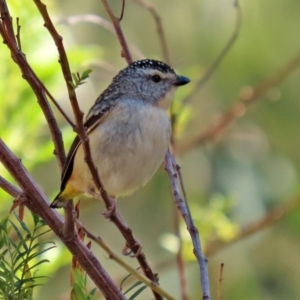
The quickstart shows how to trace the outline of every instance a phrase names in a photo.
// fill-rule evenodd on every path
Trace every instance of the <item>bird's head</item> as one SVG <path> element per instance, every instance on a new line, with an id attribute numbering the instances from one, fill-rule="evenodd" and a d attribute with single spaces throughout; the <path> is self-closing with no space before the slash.
<path id="1" fill-rule="evenodd" d="M 177 87 L 184 85 L 191 81 L 186 77 L 177 75 L 171 67 L 162 62 L 150 59 L 146 59 L 144 60 L 136 61 L 129 65 L 124 69 L 120 71 L 118 75 L 113 79 L 112 85 L 116 85 L 123 89 L 125 93 L 130 94 L 134 97 L 141 100 L 166 109 L 169 107 L 175 91 Z"/>

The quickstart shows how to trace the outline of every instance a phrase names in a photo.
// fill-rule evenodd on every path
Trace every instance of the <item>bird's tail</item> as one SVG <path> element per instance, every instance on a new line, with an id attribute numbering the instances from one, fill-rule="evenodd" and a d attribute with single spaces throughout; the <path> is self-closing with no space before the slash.
<path id="1" fill-rule="evenodd" d="M 66 206 L 67 204 L 67 202 L 71 199 L 65 199 L 60 197 L 62 193 L 61 191 L 55 198 L 51 204 L 50 205 L 51 208 L 61 208 Z"/>
<path id="2" fill-rule="evenodd" d="M 63 190 L 58 194 L 50 205 L 51 208 L 61 208 L 66 206 L 68 202 L 69 201 L 80 194 L 82 193 L 80 192 L 79 192 L 72 187 L 72 185 L 68 185 L 68 183 Z"/>

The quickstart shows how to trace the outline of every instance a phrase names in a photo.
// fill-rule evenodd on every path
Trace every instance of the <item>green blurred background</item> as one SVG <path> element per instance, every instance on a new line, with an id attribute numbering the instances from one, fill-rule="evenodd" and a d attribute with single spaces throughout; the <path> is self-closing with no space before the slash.
<path id="1" fill-rule="evenodd" d="M 300 145 L 300 71 L 294 73 L 251 106 L 243 117 L 235 121 L 218 140 L 192 149 L 177 158 L 181 167 L 193 216 L 199 228 L 204 248 L 216 239 L 229 243 L 243 226 L 260 219 L 275 206 L 284 205 L 299 195 Z M 185 1 L 157 0 L 152 2 L 161 14 L 170 52 L 171 64 L 177 72 L 190 78 L 192 83 L 179 90 L 174 101 L 174 108 L 178 116 L 176 131 L 176 144 L 182 146 L 194 135 L 204 131 L 217 121 L 223 112 L 231 107 L 240 93 L 273 75 L 300 51 L 300 1 L 293 0 L 240 1 L 242 20 L 238 38 L 210 80 L 184 106 L 182 100 L 192 91 L 195 84 L 210 67 L 233 33 L 237 17 L 237 11 L 233 0 L 195 0 Z M 212 296 L 215 300 L 220 263 L 225 263 L 222 290 L 223 299 L 287 299 L 300 299 L 300 212 L 296 210 L 269 228 L 236 243 L 218 250 L 208 257 Z M 51 201 L 58 191 L 60 179 L 59 170 L 53 155 L 53 146 L 45 121 L 32 92 L 21 76 L 18 68 L 11 60 L 8 49 L 3 44 L 0 49 L 1 70 L 0 75 L 0 136 L 22 160 Z M 82 110 L 86 112 L 114 75 L 127 64 L 120 56 L 120 47 L 115 37 L 100 25 L 82 21 L 81 14 L 94 14 L 108 20 L 100 1 L 58 1 L 44 1 L 64 41 L 73 73 L 93 69 L 91 76 L 77 91 Z M 180 294 L 175 258 L 177 239 L 174 233 L 174 206 L 166 173 L 161 169 L 149 183 L 133 195 L 118 202 L 119 209 L 141 243 L 151 265 L 159 275 L 161 285 L 179 300 Z M 56 49 L 32 1 L 15 1 L 9 1 L 12 17 L 20 17 L 22 49 L 33 68 L 64 109 L 71 115 L 70 106 L 60 70 Z M 133 0 L 127 0 L 122 26 L 134 59 L 148 58 L 163 59 L 155 24 L 150 14 Z M 39 268 L 39 275 L 49 275 L 49 281 L 36 291 L 36 299 L 69 299 L 70 256 L 55 236 L 48 236 L 56 241 L 57 248 L 45 254 L 50 263 Z M 102 216 L 103 206 L 90 198 L 81 203 L 81 221 L 94 233 L 101 236 L 118 254 L 125 243 L 116 228 Z M 185 244 L 184 253 L 187 264 L 190 299 L 201 299 L 198 269 L 193 257 L 191 245 L 183 223 L 182 232 Z M 93 245 L 92 250 L 118 283 L 128 274 L 111 261 L 103 251 Z M 54 108 L 62 129 L 67 150 L 75 134 Z M 13 200 L 0 190 L 1 201 L 0 214 L 5 217 Z M 121 7 L 121 1 L 109 1 L 117 15 Z M 138 299 L 151 299 L 151 293 L 145 292 Z M 1 176 L 10 179 L 4 168 L 0 165 Z M 124 258 L 136 268 L 137 264 L 133 258 Z"/>

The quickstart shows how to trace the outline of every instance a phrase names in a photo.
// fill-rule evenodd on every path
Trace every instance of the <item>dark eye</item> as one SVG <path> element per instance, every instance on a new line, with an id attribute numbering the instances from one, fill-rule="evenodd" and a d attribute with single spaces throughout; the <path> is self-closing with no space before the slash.
<path id="1" fill-rule="evenodd" d="M 161 77 L 158 75 L 153 75 L 152 77 L 151 75 L 151 80 L 156 83 L 160 82 L 161 81 Z"/>

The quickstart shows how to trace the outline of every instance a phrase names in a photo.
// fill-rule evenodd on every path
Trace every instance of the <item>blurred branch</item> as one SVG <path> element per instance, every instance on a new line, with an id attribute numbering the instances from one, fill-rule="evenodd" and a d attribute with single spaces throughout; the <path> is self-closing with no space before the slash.
<path id="1" fill-rule="evenodd" d="M 183 196 L 184 201 L 190 218 L 192 223 L 193 221 L 191 213 L 189 206 L 185 189 L 182 175 L 180 167 L 177 163 L 175 166 L 179 181 L 181 189 Z M 188 299 L 186 278 L 185 269 L 182 269 L 181 281 L 182 295 L 182 300 Z M 182 247 L 183 243 L 181 234 L 180 236 L 179 234 L 180 244 L 180 248 L 179 246 L 180 254 L 181 258 L 177 258 L 180 260 L 183 260 L 183 256 Z M 180 225 L 178 221 L 178 231 L 180 234 Z M 207 275 L 203 274 L 200 275 L 203 276 L 208 276 L 208 273 Z M 199 247 L 200 245 L 200 239 L 199 241 Z M 192 235 L 191 238 L 193 238 Z M 202 251 L 201 248 L 200 251 Z"/>
<path id="2" fill-rule="evenodd" d="M 221 298 L 221 287 L 223 279 L 223 273 L 224 267 L 224 263 L 221 263 L 220 266 L 219 276 L 218 280 L 217 293 L 217 300 L 221 300 L 222 296 Z"/>
<path id="3" fill-rule="evenodd" d="M 211 256 L 224 248 L 250 236 L 256 233 L 273 225 L 277 222 L 285 217 L 300 207 L 300 196 L 286 204 L 280 205 L 274 208 L 267 213 L 264 217 L 257 221 L 251 223 L 243 227 L 240 231 L 234 238 L 227 242 L 217 239 L 209 242 L 206 248 L 205 252 L 207 256 Z"/>
<path id="4" fill-rule="evenodd" d="M 205 73 L 195 85 L 193 89 L 189 95 L 184 99 L 183 98 L 183 103 L 185 104 L 190 101 L 191 98 L 195 96 L 204 85 L 211 77 L 222 62 L 226 56 L 233 46 L 238 37 L 242 22 L 242 13 L 238 0 L 236 0 L 234 4 L 234 5 L 236 9 L 236 21 L 234 30 L 232 34 L 227 43 L 219 55 L 208 70 Z"/>
<path id="5" fill-rule="evenodd" d="M 118 38 L 119 42 L 121 46 L 122 52 L 121 51 L 122 58 L 123 56 L 129 65 L 132 61 L 132 58 L 126 41 L 121 28 L 120 23 L 121 20 L 115 16 L 106 0 L 101 0 L 102 3 L 111 20 Z M 122 11 L 124 11 L 124 6 L 123 8 L 124 3 L 123 1 L 122 8 L 123 6 Z M 123 18 L 123 14 L 122 12 L 122 16 Z"/>
<path id="6" fill-rule="evenodd" d="M 92 14 L 83 14 L 79 15 L 74 15 L 66 17 L 63 18 L 59 20 L 58 24 L 67 24 L 71 25 L 80 23 L 84 22 L 91 23 L 99 25 L 114 35 L 116 35 L 114 28 L 109 21 L 100 16 Z"/>
<path id="7" fill-rule="evenodd" d="M 210 300 L 210 293 L 209 280 L 207 266 L 207 261 L 202 252 L 199 234 L 198 230 L 193 221 L 191 215 L 189 208 L 188 209 L 187 201 L 182 199 L 179 186 L 178 185 L 178 176 L 175 170 L 173 165 L 175 161 L 174 160 L 169 150 L 165 158 L 165 168 L 169 176 L 171 183 L 172 190 L 174 198 L 176 205 L 182 216 L 187 226 L 187 230 L 188 230 L 191 237 L 194 249 L 193 250 L 200 268 L 201 281 L 203 297 L 201 298 L 204 300 Z"/>
<path id="8" fill-rule="evenodd" d="M 106 299 L 126 299 L 114 282 L 109 276 L 97 259 L 87 247 L 82 243 L 77 235 L 69 236 L 67 237 L 61 234 L 61 229 L 63 226 L 63 221 L 56 211 L 49 208 L 49 204 L 46 197 L 38 187 L 34 180 L 30 176 L 17 157 L 13 154 L 0 138 L 0 160 L 16 181 L 21 188 L 22 192 L 17 188 L 12 188 L 14 187 L 0 176 L 0 185 L 5 191 L 10 193 L 14 197 L 21 196 L 25 199 L 25 204 L 31 211 L 31 212 L 39 215 L 62 241 L 73 255 L 74 254 L 87 273 L 101 291 Z"/>
<path id="9" fill-rule="evenodd" d="M 169 300 L 176 300 L 158 285 L 153 285 L 153 282 L 139 272 L 128 264 L 119 256 L 111 250 L 109 246 L 105 243 L 101 237 L 98 237 L 93 234 L 87 229 L 77 220 L 76 221 L 76 222 L 81 229 L 85 232 L 88 238 L 89 238 L 102 248 L 109 256 L 109 258 L 113 260 L 118 264 L 124 269 L 134 276 L 140 281 L 159 294 Z"/>
<path id="10" fill-rule="evenodd" d="M 180 232 L 180 214 L 178 210 L 175 206 L 174 209 L 174 233 L 176 236 L 178 240 L 178 249 L 176 254 L 177 270 L 178 268 L 179 278 L 180 284 L 181 300 L 188 300 L 188 288 L 187 284 L 186 267 L 184 262 L 183 251 L 183 243 L 182 236 Z"/>
<path id="11" fill-rule="evenodd" d="M 288 63 L 271 77 L 266 79 L 256 86 L 252 88 L 248 88 L 247 92 L 243 93 L 236 99 L 235 103 L 231 109 L 226 112 L 220 117 L 218 122 L 210 127 L 203 133 L 196 134 L 195 136 L 188 140 L 183 142 L 178 145 L 176 150 L 178 154 L 182 155 L 191 150 L 203 144 L 213 140 L 220 136 L 227 128 L 230 124 L 238 118 L 243 116 L 246 112 L 248 106 L 258 100 L 262 96 L 266 94 L 270 89 L 278 85 L 294 72 L 300 67 L 300 52 L 298 55 L 292 59 L 288 61 Z"/>
<path id="12" fill-rule="evenodd" d="M 75 15 L 60 19 L 58 23 L 71 25 L 84 22 L 96 24 L 102 27 L 112 34 L 116 36 L 117 36 L 116 32 L 115 32 L 114 28 L 110 22 L 104 18 L 100 16 L 92 14 L 84 14 L 80 15 Z M 139 59 L 143 59 L 146 57 L 145 56 L 142 52 L 136 45 L 131 42 L 130 44 L 131 46 L 132 51 Z"/>
<path id="13" fill-rule="evenodd" d="M 149 11 L 153 17 L 156 24 L 157 30 L 157 32 L 162 50 L 163 57 L 164 61 L 168 64 L 171 64 L 170 55 L 169 53 L 167 41 L 163 26 L 161 17 L 158 11 L 152 2 L 151 2 L 147 0 L 135 0 L 137 3 Z"/>

